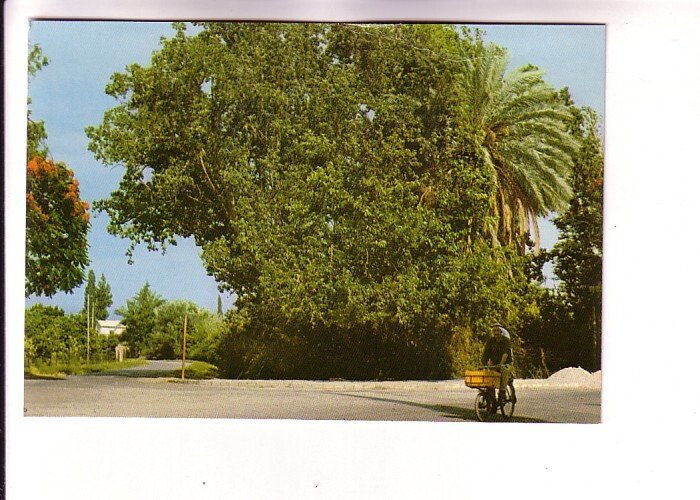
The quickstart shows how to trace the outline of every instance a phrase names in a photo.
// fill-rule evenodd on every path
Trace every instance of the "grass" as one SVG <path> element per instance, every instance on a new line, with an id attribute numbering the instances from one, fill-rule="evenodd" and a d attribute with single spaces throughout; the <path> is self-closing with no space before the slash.
<path id="1" fill-rule="evenodd" d="M 76 361 L 68 363 L 46 364 L 41 363 L 31 364 L 25 371 L 25 378 L 30 379 L 39 379 L 60 380 L 65 379 L 67 375 L 78 375 L 90 373 L 98 373 L 106 371 L 123 369 L 146 364 L 146 360 L 140 359 L 128 359 L 121 362 L 114 361 L 90 363 L 89 364 Z"/>
<path id="2" fill-rule="evenodd" d="M 49 369 L 43 368 L 45 367 L 39 368 L 35 365 L 31 365 L 27 368 L 25 368 L 24 377 L 26 379 L 58 380 L 66 380 L 66 373 L 57 370 Z"/>
<path id="3" fill-rule="evenodd" d="M 199 380 L 217 378 L 219 374 L 217 366 L 201 361 L 192 361 L 185 369 L 185 379 L 194 379 Z M 173 377 L 180 378 L 182 373 L 181 368 L 172 372 Z"/>

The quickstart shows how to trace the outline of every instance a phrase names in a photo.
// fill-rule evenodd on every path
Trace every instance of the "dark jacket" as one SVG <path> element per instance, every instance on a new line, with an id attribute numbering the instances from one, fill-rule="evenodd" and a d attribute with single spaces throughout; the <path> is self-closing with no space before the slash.
<path id="1" fill-rule="evenodd" d="M 510 340 L 504 336 L 500 335 L 499 337 L 493 336 L 488 339 L 485 346 L 481 361 L 482 365 L 495 365 L 499 364 L 503 354 L 507 354 L 507 358 L 505 364 L 512 364 L 512 353 Z"/>

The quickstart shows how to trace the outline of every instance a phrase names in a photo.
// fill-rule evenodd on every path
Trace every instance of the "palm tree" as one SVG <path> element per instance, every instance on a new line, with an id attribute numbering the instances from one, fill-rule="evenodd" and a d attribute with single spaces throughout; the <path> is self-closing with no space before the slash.
<path id="1" fill-rule="evenodd" d="M 568 180 L 578 142 L 567 130 L 571 122 L 571 115 L 563 101 L 557 95 L 553 88 L 543 81 L 543 72 L 529 64 L 505 75 L 508 58 L 507 50 L 492 44 L 484 45 L 478 32 L 474 43 L 469 45 L 469 54 L 465 54 L 461 85 L 464 94 L 463 121 L 483 160 L 492 172 L 497 187 L 491 209 L 497 223 L 491 224 L 487 229 L 495 243 L 505 245 L 515 242 L 524 253 L 526 240 L 532 225 L 535 251 L 539 251 L 540 241 L 537 217 L 565 209 L 572 193 Z"/>

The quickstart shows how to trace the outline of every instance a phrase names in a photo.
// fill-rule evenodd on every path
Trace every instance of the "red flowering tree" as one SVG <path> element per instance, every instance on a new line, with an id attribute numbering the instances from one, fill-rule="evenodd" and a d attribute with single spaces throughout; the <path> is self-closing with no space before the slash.
<path id="1" fill-rule="evenodd" d="M 51 296 L 59 291 L 69 292 L 84 281 L 84 271 L 89 262 L 87 242 L 87 233 L 89 225 L 88 203 L 80 199 L 78 182 L 73 173 L 65 164 L 47 159 L 46 136 L 43 121 L 33 121 L 28 112 L 27 141 L 26 247 L 25 294 Z M 37 45 L 30 50 L 29 63 L 29 74 L 33 75 L 48 62 Z"/>
<path id="2" fill-rule="evenodd" d="M 77 179 L 73 177 L 73 172 L 62 163 L 55 163 L 37 156 L 27 163 L 26 268 L 25 292 L 27 296 L 33 294 L 50 296 L 59 291 L 70 291 L 84 280 L 84 270 L 89 262 L 87 246 L 87 233 L 89 225 L 88 203 L 80 199 Z"/>

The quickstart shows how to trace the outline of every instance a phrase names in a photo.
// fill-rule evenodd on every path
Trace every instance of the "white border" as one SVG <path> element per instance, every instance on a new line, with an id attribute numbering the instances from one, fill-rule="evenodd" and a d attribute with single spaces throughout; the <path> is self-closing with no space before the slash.
<path id="1" fill-rule="evenodd" d="M 697 4 L 689 0 L 588 2 L 571 0 L 499 1 L 242 1 L 9 1 L 5 3 L 6 108 L 6 322 L 7 498 L 279 498 L 414 498 L 460 496 L 513 495 L 519 498 L 587 498 L 620 496 L 638 498 L 681 497 L 693 490 L 694 460 L 680 458 L 696 449 L 698 433 L 684 427 L 697 423 L 698 399 L 692 386 L 682 384 L 683 394 L 662 377 L 641 379 L 641 375 L 692 366 L 678 351 L 688 352 L 693 364 L 699 351 L 696 337 L 681 334 L 696 328 L 697 238 L 696 163 L 697 124 L 700 117 Z M 158 19 L 175 19 L 300 20 L 319 21 L 417 20 L 453 22 L 490 22 L 605 23 L 607 27 L 604 338 L 603 425 L 522 425 L 485 427 L 474 424 L 164 420 L 158 419 L 32 419 L 22 418 L 22 322 L 23 300 L 23 250 L 24 170 L 11 167 L 23 163 L 24 145 L 21 138 L 26 118 L 26 62 L 28 18 L 83 18 Z M 493 482 L 506 483 L 494 490 Z"/>

